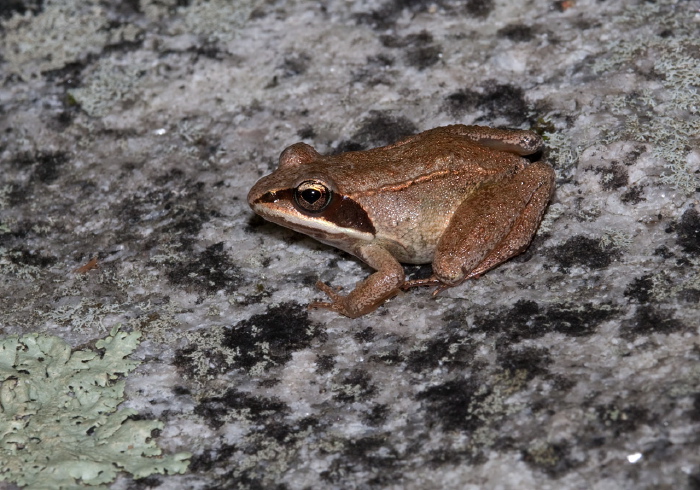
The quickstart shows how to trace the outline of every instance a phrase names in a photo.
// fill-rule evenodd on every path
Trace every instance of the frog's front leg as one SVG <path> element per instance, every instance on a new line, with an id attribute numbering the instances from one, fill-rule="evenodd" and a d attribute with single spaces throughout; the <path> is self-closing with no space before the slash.
<path id="1" fill-rule="evenodd" d="M 535 162 L 507 179 L 498 183 L 489 185 L 478 191 L 461 204 L 438 243 L 433 264 L 433 275 L 428 279 L 407 282 L 403 288 L 427 285 L 439 285 L 436 293 L 459 284 L 465 280 L 479 276 L 490 269 L 525 250 L 534 235 L 551 196 L 554 184 L 554 170 L 544 162 Z"/>
<path id="2" fill-rule="evenodd" d="M 345 296 L 338 293 L 325 283 L 318 281 L 316 286 L 329 296 L 331 302 L 314 302 L 309 304 L 309 308 L 326 308 L 351 318 L 356 318 L 373 311 L 387 300 L 395 295 L 400 291 L 405 279 L 403 267 L 386 249 L 376 244 L 370 244 L 359 247 L 356 255 L 371 267 L 377 271 L 364 280 L 357 284 L 354 290 Z"/>

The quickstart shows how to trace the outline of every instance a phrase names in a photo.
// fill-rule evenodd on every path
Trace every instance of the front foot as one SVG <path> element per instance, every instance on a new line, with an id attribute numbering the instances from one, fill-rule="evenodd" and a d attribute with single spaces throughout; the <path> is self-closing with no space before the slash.
<path id="1" fill-rule="evenodd" d="M 330 302 L 313 302 L 308 305 L 308 309 L 318 308 L 328 309 L 344 316 L 354 319 L 375 310 L 381 303 L 371 304 L 366 304 L 358 301 L 356 297 L 355 290 L 346 296 L 340 294 L 335 290 L 323 282 L 318 281 L 315 286 L 329 297 Z"/>
<path id="2" fill-rule="evenodd" d="M 309 308 L 321 308 L 330 310 L 350 318 L 354 319 L 374 311 L 387 300 L 400 292 L 400 287 L 396 286 L 379 291 L 374 291 L 372 286 L 377 286 L 377 273 L 366 280 L 362 282 L 352 291 L 347 295 L 342 295 L 326 284 L 320 281 L 316 282 L 316 287 L 325 293 L 329 298 L 331 302 L 313 302 L 308 305 Z"/>
<path id="3" fill-rule="evenodd" d="M 329 298 L 331 302 L 324 302 L 316 301 L 308 304 L 308 308 L 313 309 L 317 308 L 328 309 L 350 318 L 356 318 L 362 314 L 352 314 L 357 312 L 354 312 L 348 307 L 347 303 L 348 296 L 344 296 L 339 293 L 328 285 L 320 281 L 316 281 L 316 287 L 326 294 Z"/>
<path id="4" fill-rule="evenodd" d="M 340 294 L 329 286 L 319 281 L 315 285 L 329 297 L 330 302 L 314 302 L 309 305 L 310 308 L 322 308 L 329 309 L 350 318 L 357 318 L 375 310 L 387 300 L 399 293 L 405 278 L 403 268 L 399 263 L 387 250 L 376 244 L 371 244 L 358 248 L 356 255 L 377 271 L 358 284 L 347 296 Z"/>

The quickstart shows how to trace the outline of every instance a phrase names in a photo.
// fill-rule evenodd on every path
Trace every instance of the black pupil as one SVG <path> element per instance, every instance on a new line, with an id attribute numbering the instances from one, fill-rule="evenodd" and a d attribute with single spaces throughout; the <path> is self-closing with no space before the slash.
<path id="1" fill-rule="evenodd" d="M 321 192 L 315 189 L 306 189 L 301 192 L 301 194 L 302 198 L 307 202 L 311 204 L 315 203 L 317 200 L 321 198 Z"/>

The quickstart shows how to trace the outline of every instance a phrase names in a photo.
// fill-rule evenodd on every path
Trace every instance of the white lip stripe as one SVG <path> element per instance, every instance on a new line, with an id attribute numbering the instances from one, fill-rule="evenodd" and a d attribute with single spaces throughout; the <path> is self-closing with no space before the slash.
<path id="1" fill-rule="evenodd" d="M 279 223 L 281 220 L 284 225 L 294 230 L 296 224 L 302 227 L 310 228 L 334 235 L 342 235 L 349 238 L 357 239 L 366 241 L 374 238 L 373 234 L 359 231 L 349 228 L 345 228 L 337 226 L 330 222 L 324 220 L 309 218 L 304 218 L 282 212 L 260 205 L 255 205 L 254 211 L 264 217 L 270 217 L 270 220 Z"/>

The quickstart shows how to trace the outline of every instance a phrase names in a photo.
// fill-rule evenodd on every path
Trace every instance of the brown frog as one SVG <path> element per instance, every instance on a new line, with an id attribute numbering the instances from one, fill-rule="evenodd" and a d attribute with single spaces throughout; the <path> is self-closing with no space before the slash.
<path id="1" fill-rule="evenodd" d="M 543 146 L 542 138 L 530 131 L 497 129 L 477 126 L 453 125 L 429 130 L 384 147 L 324 157 L 306 143 L 293 144 L 282 152 L 277 170 L 259 180 L 249 192 L 248 201 L 252 209 L 267 220 L 303 233 L 358 257 L 376 271 L 345 296 L 320 281 L 316 286 L 329 296 L 330 302 L 313 302 L 309 307 L 329 309 L 352 318 L 369 313 L 403 289 L 419 286 L 438 286 L 434 294 L 482 274 L 526 249 L 536 231 L 554 188 L 554 170 L 542 161 L 531 162 L 521 156 L 537 153 Z M 430 278 L 406 281 L 401 263 L 418 264 L 432 263 L 433 274 Z"/>

